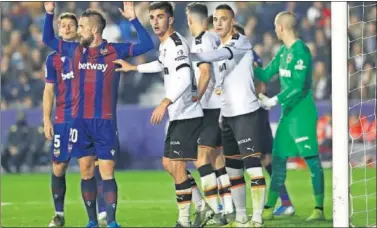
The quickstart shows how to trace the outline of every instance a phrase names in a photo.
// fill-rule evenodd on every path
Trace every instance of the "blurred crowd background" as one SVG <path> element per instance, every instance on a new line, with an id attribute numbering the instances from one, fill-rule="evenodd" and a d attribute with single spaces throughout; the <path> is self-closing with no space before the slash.
<path id="1" fill-rule="evenodd" d="M 41 107 L 44 84 L 44 64 L 46 56 L 52 51 L 42 43 L 42 32 L 45 14 L 43 2 L 1 2 L 1 110 L 15 109 L 22 110 Z M 331 17 L 330 2 L 227 2 L 235 11 L 237 23 L 244 27 L 246 35 L 252 43 L 256 52 L 261 56 L 265 66 L 271 60 L 281 45 L 274 32 L 274 16 L 281 11 L 286 10 L 294 12 L 298 19 L 298 31 L 300 38 L 306 42 L 312 52 L 313 60 L 313 94 L 317 101 L 331 101 L 331 70 Z M 363 7 L 362 2 L 350 2 L 349 29 L 350 52 L 349 71 L 349 98 L 357 101 L 376 100 L 376 6 Z M 140 107 L 152 107 L 158 104 L 164 96 L 163 79 L 161 74 L 147 75 L 135 72 L 126 74 L 120 79 L 118 104 L 136 105 Z M 122 7 L 122 2 L 57 2 L 56 16 L 63 12 L 72 12 L 79 16 L 87 8 L 96 8 L 102 10 L 106 13 L 107 25 L 104 32 L 104 38 L 111 42 L 137 41 L 136 33 L 128 21 L 122 18 L 117 8 Z M 351 128 L 355 125 L 358 130 L 353 130 L 354 134 L 360 134 L 364 136 L 353 139 L 362 141 L 367 140 L 373 142 L 375 138 L 375 120 L 366 118 L 364 122 L 358 112 L 350 113 Z M 187 38 L 191 42 L 191 35 L 188 28 L 185 13 L 186 2 L 175 2 L 175 29 Z M 321 145 L 331 149 L 331 113 L 320 117 L 318 132 Z M 136 13 L 140 21 L 149 31 L 155 42 L 155 46 L 160 45 L 157 37 L 153 35 L 149 22 L 148 7 L 150 2 L 137 2 L 136 7 Z M 156 59 L 158 52 L 154 50 L 140 57 L 129 59 L 132 63 L 142 63 Z M 267 93 L 271 96 L 279 92 L 279 81 L 275 80 L 267 86 Z M 207 2 L 209 12 L 213 12 L 215 8 L 220 2 Z M 374 128 L 374 135 L 364 133 L 366 123 L 370 129 Z M 21 129 L 25 123 L 21 121 L 17 129 Z M 34 128 L 35 135 L 38 135 L 38 128 Z M 8 140 L 9 145 L 13 140 Z M 34 160 L 30 157 L 29 162 Z"/>

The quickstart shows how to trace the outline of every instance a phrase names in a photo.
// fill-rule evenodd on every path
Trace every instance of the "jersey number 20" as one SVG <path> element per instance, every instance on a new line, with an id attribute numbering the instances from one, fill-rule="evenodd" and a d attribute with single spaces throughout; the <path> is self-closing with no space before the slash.
<path id="1" fill-rule="evenodd" d="M 70 132 L 69 141 L 73 143 L 76 143 L 78 138 L 78 133 L 77 129 L 72 129 L 71 127 Z"/>

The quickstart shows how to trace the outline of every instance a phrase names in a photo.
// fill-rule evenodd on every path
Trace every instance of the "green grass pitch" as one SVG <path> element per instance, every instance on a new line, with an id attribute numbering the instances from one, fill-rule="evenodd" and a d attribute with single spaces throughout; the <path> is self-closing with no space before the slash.
<path id="1" fill-rule="evenodd" d="M 119 192 L 119 201 L 117 213 L 117 220 L 124 227 L 172 227 L 175 223 L 177 216 L 177 209 L 175 199 L 175 192 L 171 178 L 168 174 L 162 171 L 129 171 L 116 173 Z M 1 182 L 1 227 L 46 227 L 52 218 L 53 208 L 50 190 L 50 176 L 46 174 L 27 174 L 23 175 L 3 175 Z M 311 213 L 314 206 L 310 176 L 309 170 L 288 170 L 287 186 L 292 200 L 296 208 L 296 215 L 292 217 L 285 217 L 266 222 L 266 226 L 271 227 L 328 227 L 332 226 L 332 198 L 331 169 L 325 169 L 325 184 L 325 214 L 328 221 L 312 223 L 307 223 L 303 220 Z M 65 213 L 66 219 L 66 226 L 71 227 L 85 226 L 87 222 L 86 211 L 81 199 L 79 174 L 69 173 L 67 177 L 67 187 Z M 362 197 L 355 202 L 354 208 L 361 211 L 376 208 L 376 199 L 375 194 L 367 199 Z M 365 195 L 365 191 L 376 192 L 376 184 L 375 179 L 364 186 L 365 182 L 351 187 L 354 195 Z M 353 170 L 353 178 L 361 180 L 366 176 L 375 178 L 377 169 L 367 169 L 367 173 L 364 169 Z M 359 213 L 352 218 L 355 225 L 363 226 L 367 223 L 366 213 Z M 374 210 L 368 216 L 369 224 L 376 224 L 376 214 Z M 250 200 L 248 200 L 248 213 L 251 213 Z M 199 182 L 198 173 L 194 172 L 195 179 Z"/>

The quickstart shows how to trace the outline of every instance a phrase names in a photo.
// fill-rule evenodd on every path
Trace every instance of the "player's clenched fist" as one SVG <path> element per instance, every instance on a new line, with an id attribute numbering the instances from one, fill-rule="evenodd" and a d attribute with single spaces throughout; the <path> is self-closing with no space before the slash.
<path id="1" fill-rule="evenodd" d="M 50 140 L 54 139 L 53 138 L 54 133 L 53 126 L 50 120 L 45 120 L 44 123 L 44 131 L 46 139 Z"/>
<path id="2" fill-rule="evenodd" d="M 121 66 L 120 67 L 115 69 L 116 72 L 123 72 L 136 71 L 137 69 L 138 68 L 134 65 L 130 64 L 127 62 L 121 59 L 119 59 L 112 62 Z"/>
<path id="3" fill-rule="evenodd" d="M 130 20 L 132 20 L 136 18 L 135 8 L 134 7 L 134 3 L 132 2 L 123 2 L 123 9 L 119 8 L 120 13 L 127 19 Z"/>
<path id="4" fill-rule="evenodd" d="M 55 5 L 55 3 L 53 2 L 45 2 L 44 4 L 46 12 L 52 14 L 54 13 Z"/>

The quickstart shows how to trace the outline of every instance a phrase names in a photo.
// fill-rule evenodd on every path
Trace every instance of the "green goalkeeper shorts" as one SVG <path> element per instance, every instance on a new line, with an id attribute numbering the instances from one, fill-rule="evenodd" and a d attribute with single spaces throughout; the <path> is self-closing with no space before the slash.
<path id="1" fill-rule="evenodd" d="M 317 118 L 316 113 L 308 112 L 306 116 L 302 114 L 294 117 L 282 117 L 279 122 L 274 141 L 273 150 L 273 156 L 284 157 L 308 157 L 318 155 L 318 144 L 316 130 L 317 122 Z"/>

